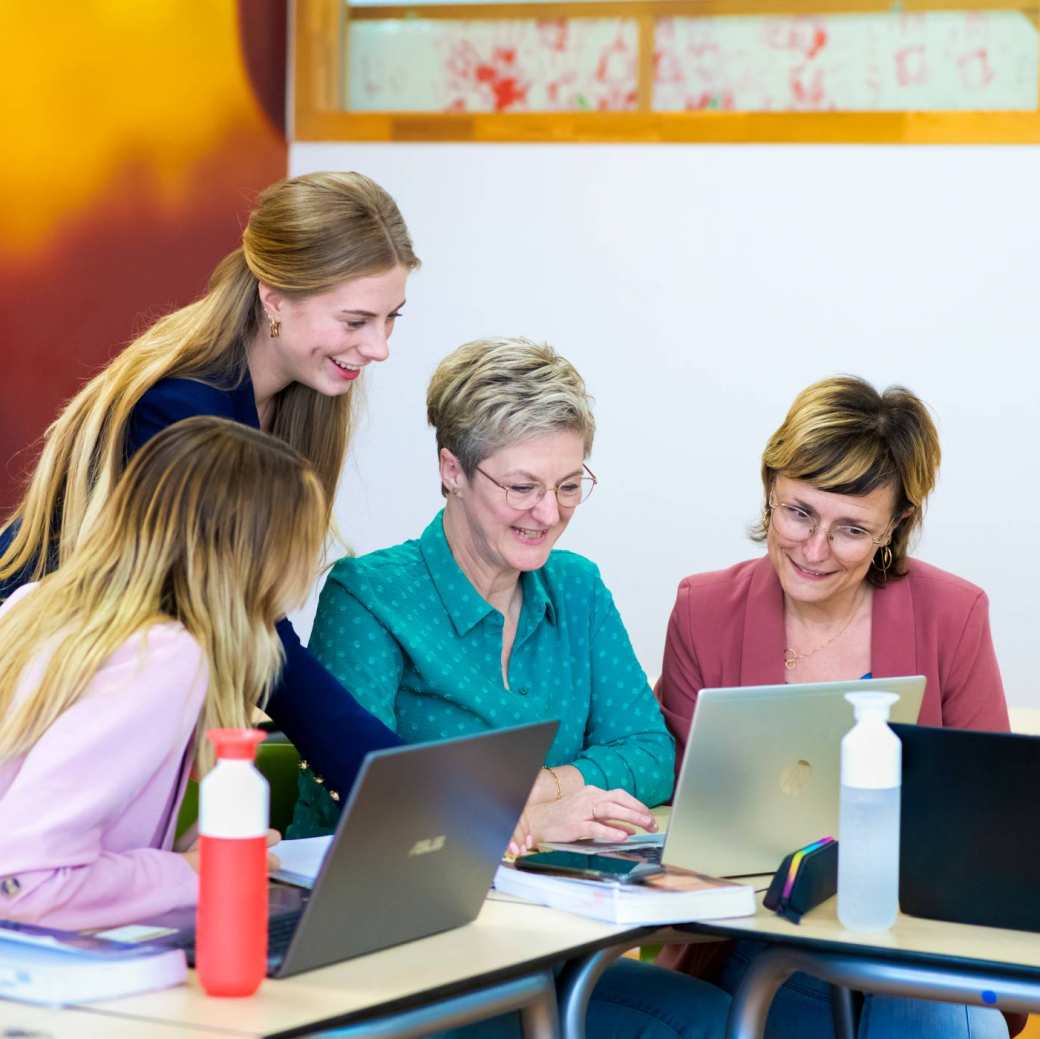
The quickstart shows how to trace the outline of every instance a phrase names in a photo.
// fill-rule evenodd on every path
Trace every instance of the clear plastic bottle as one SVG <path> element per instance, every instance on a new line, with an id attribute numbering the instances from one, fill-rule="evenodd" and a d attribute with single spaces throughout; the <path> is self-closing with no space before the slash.
<path id="1" fill-rule="evenodd" d="M 197 916 L 196 965 L 200 983 L 209 996 L 247 996 L 256 991 L 266 974 L 268 922 L 267 833 L 269 813 L 269 784 L 253 765 L 257 745 L 266 737 L 262 731 L 248 729 L 217 729 L 206 732 L 216 747 L 217 763 L 200 783 L 200 892 Z"/>
<path id="2" fill-rule="evenodd" d="M 837 913 L 840 922 L 847 930 L 866 932 L 883 930 L 892 926 L 898 912 L 901 771 L 901 742 L 887 725 L 890 707 L 898 700 L 897 694 L 878 692 L 846 694 L 845 699 L 853 705 L 856 723 L 842 740 Z"/>

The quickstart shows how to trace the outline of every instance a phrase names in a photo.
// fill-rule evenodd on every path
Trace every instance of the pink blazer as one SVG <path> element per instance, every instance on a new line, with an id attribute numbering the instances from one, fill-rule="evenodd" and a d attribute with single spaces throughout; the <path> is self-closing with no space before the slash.
<path id="1" fill-rule="evenodd" d="M 70 929 L 111 927 L 197 901 L 197 875 L 183 857 L 171 851 L 177 814 L 190 768 L 196 726 L 209 681 L 202 648 L 180 624 L 166 622 L 134 635 L 102 663 L 78 700 L 61 714 L 26 754 L 0 761 L 0 917 Z M 30 665 L 21 681 L 15 702 L 28 694 L 43 668 L 43 656 Z M 28 584 L 8 598 L 0 613 L 12 608 L 36 586 Z"/>
<path id="2" fill-rule="evenodd" d="M 1009 723 L 1004 693 L 990 633 L 987 596 L 978 586 L 918 560 L 910 560 L 908 575 L 874 591 L 872 613 L 871 672 L 874 677 L 922 674 L 928 679 L 919 717 L 921 724 L 1007 732 Z M 662 673 L 655 690 L 677 744 L 676 767 L 681 765 L 687 734 L 700 688 L 783 684 L 785 639 L 782 588 L 767 556 L 719 571 L 688 576 L 681 582 L 668 626 Z"/>

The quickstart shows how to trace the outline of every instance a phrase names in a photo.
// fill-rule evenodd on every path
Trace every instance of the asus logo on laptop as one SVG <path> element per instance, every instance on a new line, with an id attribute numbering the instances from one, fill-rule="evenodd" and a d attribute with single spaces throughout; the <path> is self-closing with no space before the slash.
<path id="1" fill-rule="evenodd" d="M 426 839 L 422 839 L 416 842 L 409 851 L 409 856 L 418 856 L 427 854 L 441 850 L 445 846 L 446 839 L 446 835 L 438 835 L 438 836 Z"/>

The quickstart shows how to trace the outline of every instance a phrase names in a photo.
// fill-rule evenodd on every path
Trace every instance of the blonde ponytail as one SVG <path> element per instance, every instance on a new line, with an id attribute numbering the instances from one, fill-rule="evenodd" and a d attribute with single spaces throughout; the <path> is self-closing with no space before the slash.
<path id="1" fill-rule="evenodd" d="M 79 391 L 45 433 L 42 451 L 23 498 L 0 527 L 14 527 L 13 539 L 0 558 L 0 583 L 18 575 L 34 580 L 67 560 L 112 493 L 126 462 L 126 428 L 135 407 L 151 387 L 167 377 L 194 379 L 226 390 L 240 383 L 247 373 L 245 345 L 259 326 L 258 278 L 281 291 L 302 296 L 327 290 L 349 279 L 386 271 L 399 264 L 411 270 L 419 264 L 402 217 L 391 197 L 371 180 L 357 173 L 316 173 L 279 182 L 263 191 L 243 233 L 243 244 L 217 264 L 204 297 L 158 320 Z M 333 399 L 294 382 L 275 398 L 271 432 L 298 450 L 311 463 L 325 491 L 327 521 L 350 438 L 353 390 Z"/>

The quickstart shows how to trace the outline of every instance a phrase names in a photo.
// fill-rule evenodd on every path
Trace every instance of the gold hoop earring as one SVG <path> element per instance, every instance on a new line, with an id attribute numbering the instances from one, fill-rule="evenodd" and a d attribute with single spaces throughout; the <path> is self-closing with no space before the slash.
<path id="1" fill-rule="evenodd" d="M 887 579 L 887 573 L 892 563 L 893 555 L 890 547 L 886 545 L 881 548 L 880 554 L 881 558 L 880 565 L 883 577 Z"/>
<path id="2" fill-rule="evenodd" d="M 269 317 L 269 333 L 271 338 L 278 338 L 280 335 L 280 330 L 281 324 L 280 320 Z"/>

